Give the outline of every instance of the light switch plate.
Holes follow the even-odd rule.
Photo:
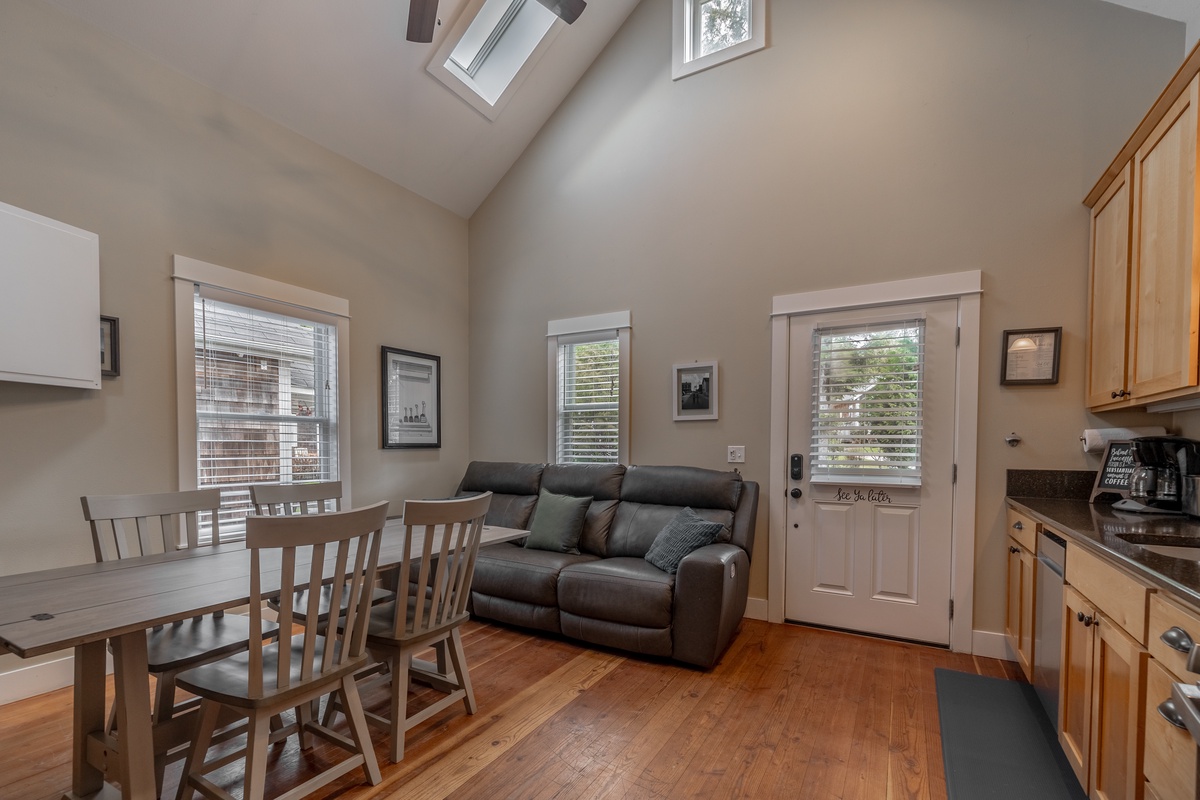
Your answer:
[[[727,459],[728,463],[745,463],[745,446],[729,446]]]

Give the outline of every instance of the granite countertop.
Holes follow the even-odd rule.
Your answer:
[[[1194,606],[1200,607],[1200,561],[1175,558],[1153,552],[1134,543],[1141,537],[1153,537],[1153,544],[1200,545],[1200,520],[1184,516],[1144,514],[1114,511],[1111,504],[1098,501],[1094,504],[1085,499],[1011,496],[1013,487],[1010,483],[1009,504],[1099,555],[1142,577],[1148,582]],[[1200,546],[1195,553],[1200,559]]]

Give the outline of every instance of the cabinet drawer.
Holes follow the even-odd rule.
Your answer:
[[[1200,642],[1200,616],[1155,592],[1150,598],[1149,609],[1149,623],[1147,648],[1152,656],[1167,670],[1177,676],[1187,676],[1186,663],[1188,654],[1171,648],[1160,639],[1163,633],[1174,627],[1181,629],[1195,642]]]
[[[1147,640],[1148,609],[1147,604],[1150,588],[1071,541],[1067,542],[1066,581],[1102,611],[1107,618],[1114,622],[1140,643],[1145,645]]]
[[[1171,696],[1171,685],[1176,679],[1151,658],[1147,671],[1147,686],[1145,716],[1144,775],[1158,800],[1194,800],[1196,796],[1196,776],[1197,748],[1188,732],[1169,723],[1158,711],[1158,705]]]
[[[1037,536],[1038,526],[1031,518],[1011,508],[1007,508],[1007,516],[1008,534],[1031,553],[1037,554]]]

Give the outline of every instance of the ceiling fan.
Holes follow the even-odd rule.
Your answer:
[[[438,0],[410,0],[407,40],[415,42],[426,43],[432,42],[434,31],[438,23],[437,16]],[[586,0],[537,0],[545,7],[554,13],[568,24],[572,24],[581,14],[586,6]]]

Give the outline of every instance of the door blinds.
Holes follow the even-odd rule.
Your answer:
[[[821,328],[813,331],[813,375],[811,476],[814,481],[853,480],[919,485],[921,477],[921,456],[925,323],[923,318],[844,327]]]
[[[274,310],[247,297],[247,305],[207,296],[202,286],[195,293],[195,368],[197,413],[198,487],[220,486],[223,490],[221,533],[239,537],[244,530],[242,519],[251,510],[249,485],[259,483],[295,483],[338,480],[337,425],[337,324],[289,315],[286,305]]]

